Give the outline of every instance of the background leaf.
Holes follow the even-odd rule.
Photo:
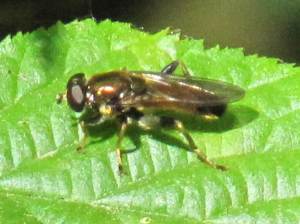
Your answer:
[[[204,49],[202,40],[180,39],[178,34],[170,34],[168,29],[151,35],[132,28],[128,24],[106,21],[98,23],[91,19],[64,25],[59,23],[47,30],[40,29],[29,34],[18,34],[4,39],[0,45],[0,184],[0,218],[3,223],[181,223],[299,223],[300,167],[299,158],[300,141],[299,134],[300,82],[300,69],[289,64],[282,64],[275,59],[244,55],[241,49]],[[83,72],[90,76],[96,73],[119,69],[158,71],[174,59],[183,60],[193,75],[227,81],[243,87],[247,92],[244,99],[230,106],[224,117],[214,122],[200,121],[196,118],[183,118],[200,148],[204,149],[209,157],[229,167],[229,171],[223,172],[210,168],[198,161],[193,153],[189,152],[183,138],[172,130],[147,132],[131,130],[124,142],[124,149],[130,151],[124,156],[126,176],[118,176],[114,150],[116,128],[114,124],[107,124],[91,132],[90,143],[82,153],[75,151],[81,134],[74,118],[74,113],[65,105],[57,105],[55,99],[56,94],[63,91],[68,78],[76,72]]]

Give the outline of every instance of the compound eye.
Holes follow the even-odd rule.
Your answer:
[[[67,100],[69,105],[74,111],[79,112],[83,110],[85,103],[86,85],[86,81],[85,77],[83,73],[80,73],[73,75],[69,80],[67,84]]]

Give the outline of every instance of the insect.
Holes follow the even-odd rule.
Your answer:
[[[203,151],[198,148],[193,139],[181,121],[171,116],[156,115],[157,111],[174,111],[192,116],[219,117],[225,112],[227,104],[241,99],[244,95],[244,90],[239,87],[224,82],[205,79],[196,79],[191,76],[185,66],[178,61],[173,61],[159,72],[137,71],[130,71],[124,70],[107,72],[102,74],[96,74],[87,80],[84,74],[80,73],[74,75],[68,80],[66,94],[59,95],[58,103],[66,96],[69,107],[77,112],[83,112],[79,120],[84,131],[86,127],[97,125],[111,119],[116,119],[120,126],[116,148],[116,155],[119,171],[122,172],[123,167],[122,163],[121,144],[128,126],[134,123],[144,130],[153,129],[166,126],[172,127],[179,131],[186,139],[191,150],[196,153],[197,157],[206,164],[216,169],[226,170],[226,167],[209,160]],[[180,64],[184,75],[180,77],[172,75]]]

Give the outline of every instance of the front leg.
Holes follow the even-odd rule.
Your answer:
[[[87,143],[88,137],[88,128],[91,127],[99,125],[101,122],[102,124],[101,116],[99,112],[89,109],[82,114],[81,115],[79,118],[79,123],[81,130],[83,134],[82,138],[80,140],[79,144],[77,148],[77,151],[82,151],[86,145]]]
[[[77,148],[77,151],[80,152],[82,151],[87,143],[87,141],[88,131],[87,126],[84,121],[80,121],[80,127],[82,131],[83,135],[81,139],[80,140],[79,144]]]
[[[123,173],[123,167],[121,149],[121,144],[126,132],[128,125],[126,122],[122,122],[121,125],[119,132],[117,141],[115,149],[116,153],[116,158],[118,165],[118,169],[120,174]]]

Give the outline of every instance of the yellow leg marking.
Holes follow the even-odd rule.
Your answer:
[[[181,61],[180,62],[181,69],[183,73],[183,75],[187,78],[191,78],[191,75],[188,70],[185,64]]]
[[[122,123],[121,126],[119,133],[119,134],[116,146],[116,161],[117,159],[119,173],[121,174],[125,171],[123,171],[122,154],[121,149],[121,144],[125,134],[127,128],[127,124],[126,123]]]
[[[87,137],[88,133],[87,135],[87,130],[86,126],[82,120],[80,123],[81,130],[83,131],[83,136],[79,143],[78,148],[77,146],[77,151],[80,152],[82,152],[87,143],[88,138]]]
[[[121,151],[118,147],[116,150],[116,158],[118,165],[118,169],[119,173],[123,173],[122,156],[121,158],[122,154],[121,156]]]

